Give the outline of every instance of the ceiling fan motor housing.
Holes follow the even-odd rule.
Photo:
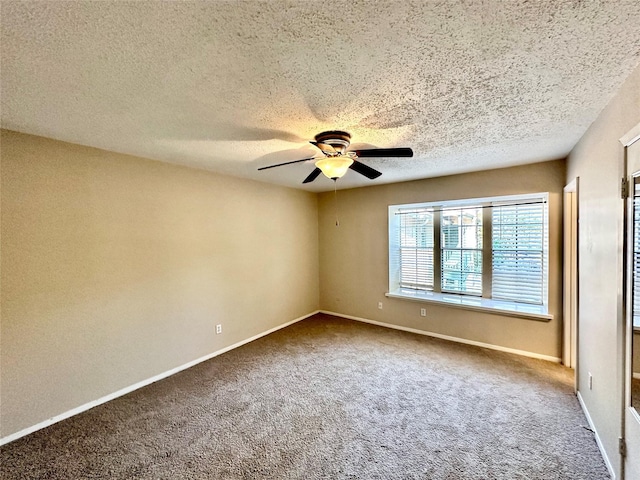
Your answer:
[[[315,142],[329,145],[335,149],[337,155],[344,155],[346,151],[350,144],[351,135],[347,132],[341,131],[327,131],[315,135]],[[326,154],[328,152],[322,152]]]

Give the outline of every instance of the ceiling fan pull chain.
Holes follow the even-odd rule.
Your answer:
[[[337,179],[335,178],[333,179],[334,183],[334,193],[335,209],[336,223],[336,227],[339,227],[338,211],[337,192]]]

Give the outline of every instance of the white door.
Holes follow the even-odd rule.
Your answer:
[[[624,460],[624,479],[640,479],[640,124],[620,140],[625,147],[629,191],[627,217],[627,244],[626,283],[627,299],[626,312],[625,398],[624,421],[624,449],[626,453]]]

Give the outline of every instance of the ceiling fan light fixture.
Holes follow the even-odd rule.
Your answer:
[[[315,163],[316,167],[320,169],[325,176],[331,179],[335,179],[340,178],[345,175],[346,172],[353,163],[353,159],[347,156],[334,156],[321,159]]]

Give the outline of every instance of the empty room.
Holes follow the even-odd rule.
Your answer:
[[[8,479],[607,479],[640,480],[640,10],[636,1],[281,1],[1,1],[0,6],[0,477]]]

